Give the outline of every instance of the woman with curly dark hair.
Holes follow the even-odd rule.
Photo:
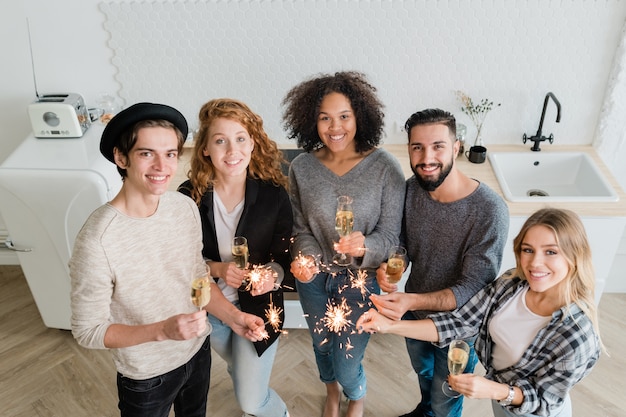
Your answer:
[[[377,267],[386,259],[390,248],[398,243],[404,198],[405,180],[398,161],[386,151],[378,147],[383,134],[383,105],[376,95],[376,90],[360,72],[339,72],[331,75],[321,75],[303,82],[289,91],[283,101],[284,108],[283,121],[291,139],[296,139],[299,147],[307,151],[294,159],[290,167],[289,185],[294,217],[291,270],[296,278],[296,286],[311,335],[321,381],[326,384],[327,394],[324,417],[335,417],[339,415],[342,389],[349,401],[347,416],[363,416],[366,380],[362,362],[369,334],[357,334],[353,321],[370,306],[369,294],[381,291],[375,279]],[[353,221],[347,223],[352,232],[340,238],[335,226],[338,196],[348,196],[352,198]],[[351,262],[333,262],[335,253],[344,253]],[[339,312],[340,320],[332,320],[332,312]]]

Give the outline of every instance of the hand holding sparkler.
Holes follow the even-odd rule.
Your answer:
[[[239,311],[234,317],[229,317],[230,320],[226,323],[235,333],[253,342],[264,340],[267,334],[265,330],[265,324],[262,318],[255,315]]]
[[[393,321],[388,318],[384,316],[374,309],[371,309],[366,312],[362,314],[357,321],[356,326],[358,333],[366,332],[372,334],[379,332],[382,333],[386,333],[391,326],[393,325]]]
[[[277,273],[270,266],[264,265],[254,265],[247,273],[245,282],[245,290],[250,291],[252,295],[257,296],[276,289],[276,283]]]
[[[320,272],[319,267],[314,257],[309,255],[305,256],[300,254],[293,260],[291,264],[290,269],[295,278],[302,282],[307,282],[311,281],[316,274]]]
[[[379,295],[373,294],[370,296],[370,300],[381,314],[393,320],[400,320],[405,313],[410,309],[411,303],[410,297],[414,295],[412,294],[396,292],[384,295]]]

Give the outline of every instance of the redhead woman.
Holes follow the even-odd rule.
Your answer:
[[[289,246],[292,229],[292,209],[286,189],[287,179],[281,170],[282,153],[264,131],[262,118],[240,101],[225,98],[208,101],[199,111],[199,129],[196,135],[189,179],[179,187],[179,191],[191,197],[199,207],[203,233],[203,255],[221,291],[237,308],[262,318],[265,322],[266,339],[252,343],[238,335],[225,323],[212,315],[208,316],[212,326],[211,343],[214,350],[227,362],[237,400],[245,415],[261,417],[281,417],[289,415],[286,405],[277,393],[268,386],[284,318],[282,281],[290,264]],[[247,267],[239,267],[234,261],[231,247],[234,236],[244,236],[247,240],[249,257]],[[267,311],[275,311],[280,320],[268,320]],[[250,279],[253,269],[258,279]]]

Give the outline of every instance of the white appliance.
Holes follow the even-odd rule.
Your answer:
[[[0,166],[0,212],[6,224],[12,246],[16,250],[23,271],[45,325],[51,328],[70,329],[70,284],[68,263],[76,235],[92,211],[114,197],[121,187],[122,182],[115,166],[101,155],[99,148],[103,125],[92,125],[81,138],[63,139],[37,139],[32,133]]]
[[[87,108],[81,95],[74,93],[61,93],[59,94],[49,94],[38,96],[37,100],[28,106],[28,110],[34,135],[39,138],[74,138],[81,137],[91,125],[91,120]]]

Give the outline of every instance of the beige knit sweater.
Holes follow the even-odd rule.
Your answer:
[[[161,196],[158,210],[148,218],[130,218],[107,203],[92,213],[77,236],[69,264],[71,281],[72,332],[79,344],[88,348],[104,349],[104,334],[112,323],[133,325],[157,322],[177,314],[197,311],[190,301],[190,286],[192,279],[206,269],[201,253],[202,245],[201,226],[197,207],[191,199],[177,192],[167,192]],[[199,349],[206,337],[191,340],[151,342],[127,348],[111,349],[116,368],[122,375],[134,379],[146,379],[168,372],[187,362]]]

